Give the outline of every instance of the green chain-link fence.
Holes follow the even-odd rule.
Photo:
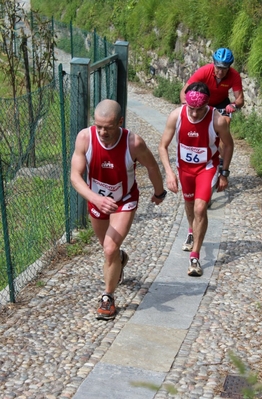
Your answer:
[[[50,259],[51,253],[59,239],[63,237],[65,230],[65,217],[62,140],[61,134],[60,101],[58,81],[53,81],[52,84],[33,94],[13,100],[1,100],[1,178],[0,196],[2,208],[2,222],[0,232],[0,288],[2,299],[6,301],[9,290],[2,291],[7,285],[11,286],[11,300],[14,300],[15,293],[19,291]],[[34,120],[30,121],[28,117],[28,101],[32,101]]]
[[[113,98],[121,103],[126,96],[126,81],[123,86],[123,75],[127,80],[127,72],[120,57],[116,53],[122,46],[113,45],[111,51],[115,56],[95,63],[86,62],[88,79],[84,80],[80,65],[71,65],[71,74],[64,73],[60,64],[59,72],[49,85],[29,95],[13,99],[0,99],[0,266],[0,305],[9,301],[15,302],[18,294],[27,283],[37,276],[37,273],[50,263],[61,243],[70,242],[71,232],[83,215],[83,202],[72,188],[69,179],[71,155],[73,151],[76,134],[92,120],[94,108],[98,102],[105,98]],[[76,73],[79,67],[81,72]],[[87,81],[88,87],[84,87]],[[122,92],[122,98],[118,97]]]
[[[80,29],[70,24],[70,29],[68,29],[68,25],[58,21],[54,21],[54,30],[56,33],[56,41],[57,47],[66,52],[71,54],[71,57],[90,58],[92,63],[107,57],[114,54],[114,45],[108,42],[106,38],[102,38],[97,34],[95,30],[91,32]]]

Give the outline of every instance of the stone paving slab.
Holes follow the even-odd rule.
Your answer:
[[[102,359],[102,363],[109,363],[114,365],[129,366],[149,371],[163,372],[167,373],[168,372],[173,361],[174,355],[179,350],[181,343],[185,337],[186,332],[182,330],[177,330],[163,326],[147,325],[146,321],[142,324],[137,324],[131,321],[125,326]]]
[[[146,121],[158,131],[158,132],[163,133],[164,128],[168,117],[157,110],[149,107],[134,99],[132,99],[129,95],[127,102],[127,107],[133,112]]]
[[[132,386],[132,382],[144,382],[159,385],[161,385],[165,377],[165,373],[154,372],[132,367],[125,367],[102,363],[98,363],[90,374],[88,379],[83,382],[74,398],[81,399],[153,399],[155,392],[146,388]]]
[[[193,317],[197,311],[200,302],[207,287],[207,282],[197,284],[193,282],[187,284],[183,281],[172,284],[160,283],[153,283],[148,293],[134,315],[132,321],[136,323],[147,324],[154,326],[161,326],[172,328],[185,329],[189,329]]]

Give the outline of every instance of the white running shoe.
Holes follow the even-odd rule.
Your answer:
[[[200,277],[203,273],[203,271],[200,264],[199,260],[196,258],[191,258],[189,262],[188,274],[189,276],[193,276]]]
[[[192,251],[193,247],[193,234],[191,233],[190,232],[187,236],[186,241],[183,243],[182,248],[183,251]]]

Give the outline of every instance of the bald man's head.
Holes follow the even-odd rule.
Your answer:
[[[108,118],[109,117],[114,117],[114,118],[117,124],[122,117],[121,113],[122,114],[121,108],[118,102],[109,99],[105,99],[100,102],[96,107],[95,112],[95,116],[104,117]]]

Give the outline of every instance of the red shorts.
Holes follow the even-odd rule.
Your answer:
[[[184,198],[185,201],[192,201],[197,198],[209,202],[211,198],[213,189],[216,185],[218,180],[218,168],[213,167],[209,169],[205,169],[200,170],[197,174],[191,174],[180,169],[178,169],[179,177],[181,185]]]
[[[135,209],[137,209],[138,205],[139,195],[139,191],[137,188],[134,190],[132,190],[132,192],[128,194],[121,200],[117,202],[118,208],[114,213],[125,212],[129,212]],[[100,219],[105,220],[109,219],[110,215],[106,214],[105,214],[98,209],[95,205],[89,202],[88,201],[87,207],[88,205],[88,211],[91,216],[97,219]]]

